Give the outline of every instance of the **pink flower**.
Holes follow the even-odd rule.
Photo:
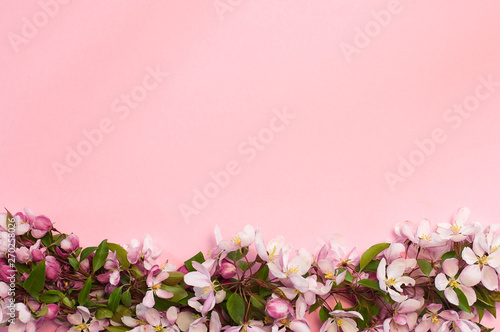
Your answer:
[[[74,251],[79,248],[79,239],[77,235],[74,235],[73,233],[69,235],[63,240],[62,240],[60,245],[63,250],[69,253],[73,252]]]
[[[498,276],[496,269],[500,268],[500,250],[495,249],[490,246],[485,238],[484,234],[478,234],[473,244],[473,249],[466,247],[462,252],[462,257],[469,265],[462,271],[462,281],[468,286],[473,286],[481,282],[488,290],[494,290],[498,288]]]
[[[68,322],[73,325],[67,332],[79,332],[83,331],[96,332],[100,330],[100,326],[99,322],[95,320],[91,320],[90,312],[87,308],[82,306],[78,306],[76,313],[68,315],[67,318]]]
[[[150,271],[146,280],[147,285],[149,288],[142,302],[143,305],[149,308],[151,308],[155,305],[155,301],[154,296],[155,295],[160,298],[166,299],[170,298],[174,296],[174,294],[161,288],[162,282],[169,277],[169,273],[165,271],[161,271],[158,266],[154,266]]]
[[[446,320],[442,318],[438,312],[442,308],[441,304],[432,303],[426,307],[428,312],[424,314],[421,321],[415,329],[415,332],[426,332],[430,330],[432,332],[437,332]]]
[[[24,234],[28,232],[31,226],[25,215],[21,213],[16,213],[13,217],[15,225],[15,235],[19,236]],[[7,214],[5,213],[0,213],[0,229],[6,231],[8,230],[7,223]]]
[[[36,216],[30,209],[25,209],[25,212],[27,219],[31,225],[32,226],[31,233],[35,238],[41,238],[51,229],[53,225],[49,218],[43,215]]]
[[[254,241],[256,232],[254,228],[250,225],[246,225],[243,231],[238,233],[231,241],[223,240],[219,229],[216,225],[215,233],[217,246],[224,251],[230,252],[241,248],[250,246]]]
[[[438,290],[443,291],[447,300],[451,303],[458,306],[459,304],[459,300],[457,295],[454,289],[458,288],[463,292],[467,299],[469,305],[475,304],[476,300],[476,295],[474,290],[470,287],[466,286],[463,282],[464,270],[460,275],[457,279],[457,277],[459,266],[458,260],[454,258],[444,260],[442,265],[443,269],[443,273],[438,274],[435,279],[435,285]]]
[[[148,271],[156,264],[155,259],[161,256],[162,250],[155,250],[153,245],[153,241],[149,234],[145,236],[145,237],[142,243],[135,239],[131,241],[130,245],[124,247],[125,250],[127,250],[127,258],[131,264],[136,264],[139,262],[143,262],[144,268]]]
[[[345,332],[357,332],[358,330],[357,323],[353,318],[363,319],[362,315],[358,312],[354,311],[335,310],[329,313],[331,317],[327,319],[321,327],[319,332],[336,332],[340,331]]]
[[[59,308],[57,304],[51,303],[50,303],[46,305],[48,310],[44,318],[48,320],[53,320],[57,318]]]
[[[481,330],[477,324],[471,321],[471,320],[475,318],[475,315],[466,313],[462,311],[463,312],[458,313],[452,310],[442,311],[441,316],[448,321],[444,322],[439,331],[449,331],[450,327],[453,331],[468,332],[480,332]]]
[[[59,263],[55,257],[51,256],[47,256],[45,259],[46,272],[46,276],[47,280],[56,280],[59,275],[61,271],[61,268]]]
[[[450,240],[454,242],[460,242],[466,240],[468,236],[478,233],[481,229],[480,225],[476,223],[473,225],[465,225],[466,222],[470,213],[469,209],[464,207],[459,210],[456,215],[452,224],[444,223],[438,223],[437,231],[442,239],[446,240]]]
[[[282,319],[288,316],[289,313],[293,311],[293,309],[290,302],[282,299],[280,298],[274,298],[269,301],[266,305],[266,311],[270,317],[274,318],[275,319]]]
[[[392,317],[388,318],[384,321],[384,331],[398,331],[404,332],[413,330],[417,322],[418,314],[417,312],[422,306],[425,300],[421,299],[420,300],[414,299],[409,299],[397,304]]]

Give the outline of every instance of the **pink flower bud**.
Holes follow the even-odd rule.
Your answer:
[[[31,259],[29,249],[26,247],[21,247],[16,249],[16,258],[19,263],[25,263],[29,261]]]
[[[48,310],[44,318],[48,320],[54,320],[57,316],[59,308],[57,304],[51,303],[46,305]]]
[[[88,272],[90,268],[90,265],[89,260],[90,259],[86,258],[84,260],[80,262],[80,269],[86,272]]]
[[[45,247],[44,250],[37,249],[33,249],[31,253],[32,255],[33,260],[38,263],[45,259],[45,253],[44,255]]]
[[[220,272],[222,277],[226,279],[232,278],[236,273],[236,267],[234,264],[224,261],[220,266]]]
[[[283,299],[277,298],[276,298],[269,301],[266,306],[266,310],[269,316],[275,319],[281,319],[286,318],[289,312],[290,312],[291,306],[289,302]]]
[[[41,215],[36,217],[35,216],[33,223],[33,228],[37,229],[38,230],[47,232],[48,231],[52,228],[52,223],[48,217]]]
[[[61,248],[67,252],[72,252],[79,248],[79,239],[77,235],[71,234],[61,241]]]
[[[54,256],[47,256],[45,261],[46,267],[46,278],[49,280],[55,280],[59,275],[61,271],[61,268],[59,263]]]
[[[6,263],[4,264],[0,261],[3,264],[0,264],[0,279],[7,283],[10,283],[11,280],[16,280],[11,278],[14,274],[15,271],[8,265]]]

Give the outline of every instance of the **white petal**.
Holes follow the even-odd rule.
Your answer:
[[[470,265],[475,263],[478,261],[477,256],[473,251],[471,248],[467,247],[462,251],[462,258]]]
[[[444,273],[441,273],[437,275],[435,279],[435,285],[437,289],[441,291],[445,290],[448,284],[448,280]]]
[[[459,268],[458,260],[455,258],[451,258],[445,260],[442,265],[444,273],[448,276],[451,277],[455,277],[458,272]]]
[[[479,265],[470,265],[466,267],[465,267],[461,274],[460,275],[459,279],[461,283],[462,283],[466,286],[474,286],[478,284],[481,281],[482,275]]]
[[[497,274],[495,270],[491,267],[489,266],[483,266],[482,272],[482,276],[481,281],[482,279],[482,284],[489,290],[493,291],[494,290],[498,287],[498,283],[499,279]]]

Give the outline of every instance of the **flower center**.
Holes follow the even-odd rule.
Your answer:
[[[431,236],[426,234],[423,234],[419,236],[420,239],[425,240],[431,242],[432,240]]]
[[[439,318],[438,320],[437,315],[434,315],[432,318],[431,323],[435,323],[439,324]]]
[[[158,325],[159,326],[154,327],[154,330],[157,331],[163,331],[163,327]]]
[[[344,321],[342,319],[338,319],[337,322],[337,326],[342,327],[344,326]]]
[[[277,246],[274,246],[270,252],[269,253],[269,261],[273,261],[276,257],[277,258],[276,252],[277,250]]]
[[[396,282],[397,281],[393,278],[391,278],[387,280],[386,283],[387,286],[393,286]]]
[[[238,245],[241,245],[241,237],[238,235],[233,238],[233,242]]]
[[[76,329],[79,331],[87,330],[87,328],[85,324],[80,324],[76,326]]]
[[[295,274],[299,273],[299,267],[297,266],[291,266],[288,271],[288,274]]]
[[[453,288],[457,288],[459,287],[459,283],[453,278],[452,278],[449,283],[449,286]]]
[[[324,274],[326,279],[333,279],[333,275],[332,271],[328,269]]]
[[[459,234],[462,228],[462,226],[459,226],[456,222],[456,220],[450,228],[453,232],[455,235]]]
[[[489,256],[485,255],[481,256],[483,257],[478,258],[478,262],[480,267],[484,267],[482,266],[487,265],[490,263],[488,263],[491,258]]]
[[[158,284],[154,285],[153,284],[151,288],[154,290],[156,290],[160,289],[160,285]]]
[[[214,288],[214,286],[212,285],[208,286],[206,286],[203,288],[204,292],[203,295],[205,295],[212,291]]]

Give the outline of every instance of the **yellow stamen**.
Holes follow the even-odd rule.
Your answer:
[[[295,274],[299,273],[299,267],[297,266],[293,266],[289,268],[288,273],[289,274]]]
[[[490,263],[488,263],[491,258],[492,257],[490,257],[486,255],[481,256],[483,257],[478,258],[478,262],[480,267],[484,267],[482,266],[487,265]]]
[[[161,326],[157,326],[153,329],[156,331],[163,331],[163,327]]]
[[[76,326],[76,329],[80,331],[85,330],[86,330],[86,325],[82,324],[80,324]]]
[[[421,234],[423,235],[419,236],[420,239],[425,240],[431,242],[432,240],[431,236],[426,234]]]
[[[241,245],[241,237],[238,235],[233,238],[233,242],[238,245]]]
[[[155,284],[157,285],[153,285],[151,288],[154,290],[156,290],[160,289],[160,285],[159,284]]]
[[[326,270],[324,274],[326,279],[333,279],[333,274],[331,270]]]
[[[342,319],[338,319],[337,321],[337,325],[340,327],[343,327],[344,325],[344,321]]]
[[[453,288],[458,288],[460,284],[454,279],[451,279],[449,283],[449,286]]]
[[[278,246],[274,246],[269,253],[269,261],[272,261],[277,258],[277,253],[276,255],[277,247]]]
[[[453,232],[455,235],[459,234],[459,233],[462,228],[462,226],[459,226],[456,222],[456,220],[450,228]]]
[[[396,282],[397,281],[393,278],[389,278],[391,279],[386,280],[386,285],[389,286],[393,286]]]
[[[439,324],[439,318],[438,320],[437,316],[433,316],[432,321],[431,319],[431,323],[435,323]]]
[[[500,245],[498,245],[493,247],[492,246],[492,250],[491,248],[490,254],[494,252],[500,248]]]

